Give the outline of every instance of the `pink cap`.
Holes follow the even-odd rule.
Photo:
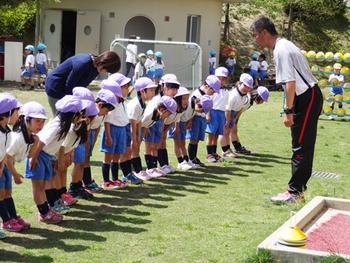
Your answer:
[[[117,102],[116,97],[112,91],[105,89],[101,89],[97,94],[97,98],[101,99],[100,100],[110,104],[114,106]]]
[[[200,105],[201,103],[203,112],[207,113],[208,112],[213,108],[213,101],[211,96],[207,95],[203,95],[200,100]]]
[[[88,89],[84,87],[74,87],[72,91],[73,96],[79,97],[80,99],[93,101],[95,100],[93,95],[91,91]]]
[[[12,94],[8,93],[0,93],[0,113],[5,113],[10,111],[14,109],[19,107],[16,99]]]
[[[168,96],[162,96],[160,102],[161,103],[165,106],[167,110],[173,114],[175,114],[177,110],[177,104],[174,99]]]
[[[96,116],[99,112],[99,111],[96,106],[95,102],[90,100],[81,100],[82,106],[84,110],[85,108],[85,116],[89,117],[94,116]]]
[[[214,75],[209,75],[206,79],[205,81],[207,85],[213,89],[216,93],[219,93],[220,92],[221,84],[220,80]]]
[[[251,89],[253,89],[253,85],[254,81],[251,75],[247,74],[248,73],[244,73],[242,74],[241,74],[240,78],[240,82],[244,83],[243,84]]]
[[[47,116],[45,108],[39,103],[34,101],[31,101],[26,103],[21,107],[20,114],[20,115],[24,115],[26,117],[30,117],[40,119],[47,119]]]
[[[123,86],[131,82],[131,79],[127,77],[120,73],[115,73],[111,75],[110,75],[108,79],[110,79],[116,82],[121,86]]]
[[[150,78],[146,77],[142,77],[138,79],[137,79],[134,85],[135,90],[138,91],[139,91],[150,88],[156,88],[157,86]]]
[[[122,93],[120,85],[115,81],[111,79],[106,79],[101,82],[100,88],[106,90],[110,90],[114,95],[118,97],[122,97]]]
[[[82,104],[80,99],[72,95],[66,95],[61,99],[56,102],[55,106],[57,111],[60,112],[66,113],[67,112],[79,112],[82,110],[83,110]]]
[[[228,72],[227,68],[223,67],[218,67],[215,71],[215,76],[220,77],[225,77],[227,78],[229,74],[229,70]]]

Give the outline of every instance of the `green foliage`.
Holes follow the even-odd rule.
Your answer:
[[[346,7],[345,1],[341,0],[284,0],[284,11],[288,16],[291,9],[292,11],[292,19],[295,20],[306,21],[304,22],[311,21],[324,21],[329,19],[333,19],[335,17],[344,15]]]
[[[35,16],[36,10],[35,5],[35,1],[26,1],[13,6],[9,4],[0,6],[0,14],[1,12],[0,21],[0,35],[13,35],[18,38],[22,38],[26,30],[33,27],[35,20]],[[15,2],[13,1],[6,1],[9,2]]]
[[[332,257],[328,257],[321,260],[320,263],[349,263],[350,261],[345,259],[338,256],[330,256]]]
[[[271,254],[268,250],[260,250],[259,252],[251,256],[245,260],[245,263],[272,263],[274,262],[273,258]]]

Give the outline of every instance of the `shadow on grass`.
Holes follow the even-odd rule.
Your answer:
[[[24,254],[20,254],[16,252],[12,251],[9,251],[1,249],[0,252],[0,261],[14,262],[19,263],[26,263],[30,262],[41,263],[47,263],[54,262],[53,258],[52,258],[49,256],[36,256]]]

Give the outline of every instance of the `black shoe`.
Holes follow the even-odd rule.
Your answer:
[[[196,158],[192,160],[192,164],[193,163],[202,167],[205,167],[205,164],[203,163],[196,157]]]
[[[83,188],[78,188],[76,189],[70,189],[70,193],[74,198],[81,199],[89,200],[93,198],[94,196]]]
[[[234,151],[237,152],[235,153],[246,155],[250,155],[251,153],[251,151],[246,149],[244,146],[242,146]]]

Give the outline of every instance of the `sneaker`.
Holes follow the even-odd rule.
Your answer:
[[[6,238],[6,234],[1,228],[0,230],[0,239],[2,239]]]
[[[121,180],[121,181],[125,183],[130,182],[132,184],[138,184],[142,183],[143,180],[140,179],[133,174],[135,173],[130,173],[126,176],[123,176]]]
[[[114,185],[113,189],[121,189],[126,187],[127,185],[127,183],[120,180],[115,180],[117,181],[112,181],[112,182]]]
[[[304,201],[304,194],[302,193],[294,194],[296,193],[290,193],[289,191],[285,191],[287,192],[280,193],[270,198],[270,201],[277,204],[289,203],[296,203],[302,201]]]
[[[228,150],[223,153],[223,157],[226,158],[234,158],[238,157],[238,154],[235,153],[230,149]]]
[[[70,193],[74,198],[81,199],[89,200],[93,198],[94,196],[82,187],[78,187],[80,188],[74,189],[75,190],[70,189]]]
[[[18,223],[16,219],[12,219],[6,222],[3,222],[3,229],[8,231],[11,232],[18,232],[24,229],[23,226]]]
[[[91,183],[85,186],[85,189],[91,193],[95,193],[102,192],[103,190],[103,188],[99,186],[98,185],[95,181],[92,181]]]
[[[65,205],[61,199],[60,199],[55,202],[53,207],[51,207],[53,211],[62,215],[67,213],[70,210],[68,206]]]
[[[161,168],[159,168],[165,175],[168,174],[175,172],[174,171],[174,169],[168,165],[166,165],[162,166]]]
[[[192,163],[199,165],[201,167],[205,167],[205,164],[203,163],[196,157],[196,158],[192,160]]]
[[[214,157],[217,163],[218,162],[223,162],[224,160],[221,156],[216,153],[215,153],[211,155],[215,156]]]
[[[102,184],[102,188],[106,190],[107,189],[114,189],[115,184],[114,186],[113,182],[109,181],[110,182],[105,182]]]
[[[61,196],[61,198],[66,206],[70,206],[77,203],[78,201],[79,200],[75,198],[68,192],[64,193]]]
[[[159,171],[158,168],[150,168],[152,169],[147,169],[146,171],[149,177],[152,178],[156,178],[160,177],[164,175],[164,173]]]
[[[183,162],[178,164],[177,169],[183,171],[187,171],[193,168],[192,167],[189,163],[186,162],[188,161],[183,161]]]
[[[332,115],[331,115],[327,118],[330,120],[335,120],[335,117]]]
[[[250,155],[251,153],[251,151],[246,149],[243,145],[242,147],[241,147],[235,151],[235,153],[240,154],[246,155]]]
[[[206,161],[210,163],[215,163],[217,161],[214,155],[210,154],[209,153],[206,157]]]
[[[18,224],[20,224],[23,228],[24,229],[29,229],[31,227],[30,223],[27,222],[19,216],[17,216],[16,220]]]
[[[138,173],[133,174],[135,175],[135,176],[143,181],[146,181],[151,179],[151,178],[146,171],[141,171]]]
[[[200,167],[200,165],[192,162],[190,159],[187,163],[189,164],[187,165],[190,165],[192,169],[196,169]]]
[[[56,224],[62,221],[63,220],[63,216],[61,214],[57,213],[50,209],[48,213],[44,215],[41,215],[39,212],[38,219],[40,222],[44,222],[50,224]]]

